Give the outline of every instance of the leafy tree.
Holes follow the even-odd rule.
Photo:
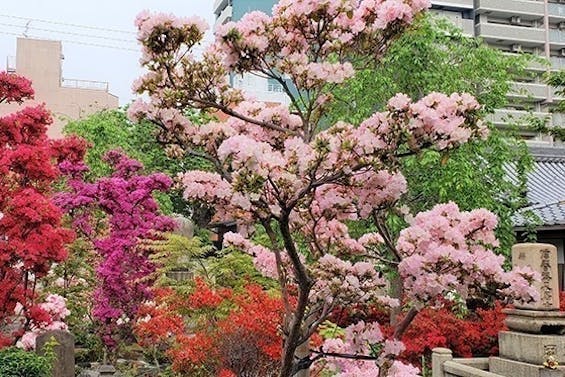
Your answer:
[[[62,226],[62,213],[52,201],[52,187],[59,174],[56,164],[61,152],[60,148],[67,141],[61,141],[52,146],[47,137],[46,131],[52,120],[48,111],[41,105],[34,107],[26,107],[19,111],[0,118],[0,347],[14,343],[27,330],[33,325],[42,321],[49,321],[49,314],[37,304],[38,281],[47,274],[53,264],[63,261],[67,256],[66,244],[72,241],[74,232]],[[34,96],[30,81],[24,78],[2,72],[0,76],[0,102],[20,102]]]
[[[185,198],[205,202],[214,208],[216,220],[237,220],[240,232],[226,234],[224,241],[252,255],[256,268],[279,283],[283,311],[281,329],[283,337],[279,377],[296,376],[314,366],[343,375],[416,375],[418,370],[399,361],[400,339],[421,308],[433,304],[448,292],[456,292],[464,298],[472,297],[496,286],[504,296],[527,300],[535,299],[537,292],[530,287],[533,275],[529,270],[505,272],[501,265],[504,259],[492,253],[497,244],[494,232],[496,217],[486,210],[462,211],[452,202],[417,215],[411,227],[404,229],[396,243],[373,232],[352,238],[346,222],[360,220],[378,222],[379,211],[395,209],[408,186],[399,168],[406,158],[428,149],[444,153],[488,134],[488,130],[480,121],[480,106],[471,95],[432,93],[416,101],[400,93],[389,100],[384,112],[376,112],[356,126],[347,122],[328,123],[323,116],[334,100],[328,93],[356,74],[350,59],[369,61],[381,58],[391,44],[427,5],[427,1],[332,0],[328,1],[281,0],[270,17],[260,12],[248,13],[241,21],[218,28],[216,41],[198,61],[189,50],[202,39],[206,25],[198,18],[177,18],[172,15],[141,13],[136,20],[143,49],[143,64],[149,72],[136,83],[138,92],[149,94],[149,103],[139,100],[128,109],[132,119],[145,117],[160,125],[159,140],[168,140],[186,155],[197,155],[209,160],[215,171],[189,171],[182,177]],[[346,328],[342,337],[327,340],[319,347],[310,347],[310,340],[335,308],[356,304],[392,306],[401,304],[385,294],[383,272],[399,272],[405,289],[407,313],[396,325],[390,338],[384,336],[378,323],[357,322]],[[292,107],[245,101],[241,92],[230,87],[225,77],[230,73],[255,73],[279,81],[290,99]],[[198,126],[184,116],[185,110],[193,108],[225,112],[227,119]],[[270,240],[266,247],[249,239],[255,225],[260,223]]]
[[[86,154],[85,161],[90,169],[85,178],[91,180],[109,175],[112,171],[112,167],[105,162],[103,156],[109,151],[119,149],[132,158],[141,162],[148,173],[161,172],[172,177],[187,169],[206,169],[206,163],[196,157],[182,159],[170,158],[155,137],[156,125],[148,121],[132,122],[127,119],[126,112],[122,109],[100,111],[80,120],[71,121],[66,125],[64,130],[66,134],[78,135],[86,140],[91,144]],[[186,214],[189,209],[178,190],[172,189],[166,193],[160,193],[156,194],[162,210],[166,213]],[[189,116],[193,121],[199,122],[200,118],[196,114]]]
[[[392,44],[382,59],[366,64],[344,85],[331,91],[336,100],[329,112],[328,117],[330,124],[340,120],[358,124],[374,112],[385,108],[388,99],[398,92],[404,93],[413,98],[420,98],[430,92],[464,92],[474,94],[482,107],[482,113],[486,115],[505,105],[512,81],[525,74],[525,68],[530,59],[527,54],[510,56],[488,46],[479,39],[464,36],[461,31],[448,20],[428,13],[417,19],[411,28]],[[414,212],[430,209],[434,204],[450,201],[457,202],[461,209],[486,208],[494,212],[500,219],[496,234],[501,242],[501,250],[507,253],[515,241],[511,217],[517,209],[524,205],[525,173],[531,166],[532,162],[526,144],[515,136],[513,130],[500,130],[492,128],[488,139],[466,144],[448,154],[432,151],[427,151],[405,159],[401,168],[411,190],[403,202]],[[519,182],[509,181],[507,173],[507,164],[511,161],[515,163]],[[397,221],[396,230],[405,225],[403,221]]]

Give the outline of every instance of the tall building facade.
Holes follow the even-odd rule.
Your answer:
[[[565,127],[563,114],[551,112],[557,102],[564,99],[557,95],[554,89],[545,84],[543,80],[543,73],[549,70],[557,70],[565,68],[565,0],[460,0],[432,1],[432,11],[443,14],[456,21],[467,34],[482,38],[487,44],[508,54],[529,53],[547,59],[551,66],[533,62],[529,68],[531,74],[525,76],[518,82],[513,83],[513,90],[509,93],[507,107],[497,110],[490,120],[497,126],[502,127],[527,115],[531,114],[540,119],[547,119],[551,127]],[[533,146],[551,146],[559,144],[546,135],[537,134],[523,129],[520,134]],[[469,22],[474,26],[469,29]]]
[[[118,108],[118,97],[109,93],[108,83],[98,81],[71,79],[64,78],[62,74],[62,45],[60,41],[34,39],[28,38],[18,38],[16,56],[7,58],[7,71],[31,79],[36,98],[32,101],[26,101],[23,106],[44,102],[53,115],[54,123],[48,130],[48,135],[52,138],[58,138],[62,136],[62,129],[68,120],[78,119],[103,109]],[[16,104],[0,104],[0,115],[10,113],[18,110],[20,106]]]

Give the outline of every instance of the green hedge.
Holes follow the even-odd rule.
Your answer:
[[[13,347],[0,350],[0,377],[46,377],[50,376],[52,361],[49,356],[40,356],[33,352],[29,352],[18,348]]]

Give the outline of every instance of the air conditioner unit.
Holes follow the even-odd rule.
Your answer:
[[[559,50],[560,56],[564,56],[565,58],[565,48],[563,48]]]
[[[512,16],[510,19],[510,24],[515,24],[513,25],[519,24],[521,23],[521,19],[520,16]]]
[[[522,50],[521,45],[519,44],[512,44],[511,47],[511,51],[514,52],[521,52]]]
[[[565,22],[561,22],[558,24],[558,28],[561,30],[565,29]]]

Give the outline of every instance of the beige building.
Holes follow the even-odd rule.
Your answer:
[[[47,134],[53,138],[61,137],[62,128],[68,120],[78,119],[103,109],[118,108],[118,97],[109,93],[107,82],[103,82],[62,78],[62,46],[60,41],[44,40],[25,38],[17,38],[16,58],[7,58],[7,71],[23,76],[31,80],[35,93],[35,99],[23,104],[45,103],[47,107],[53,114],[54,122]],[[0,116],[18,110],[20,106],[16,104],[0,104]]]

